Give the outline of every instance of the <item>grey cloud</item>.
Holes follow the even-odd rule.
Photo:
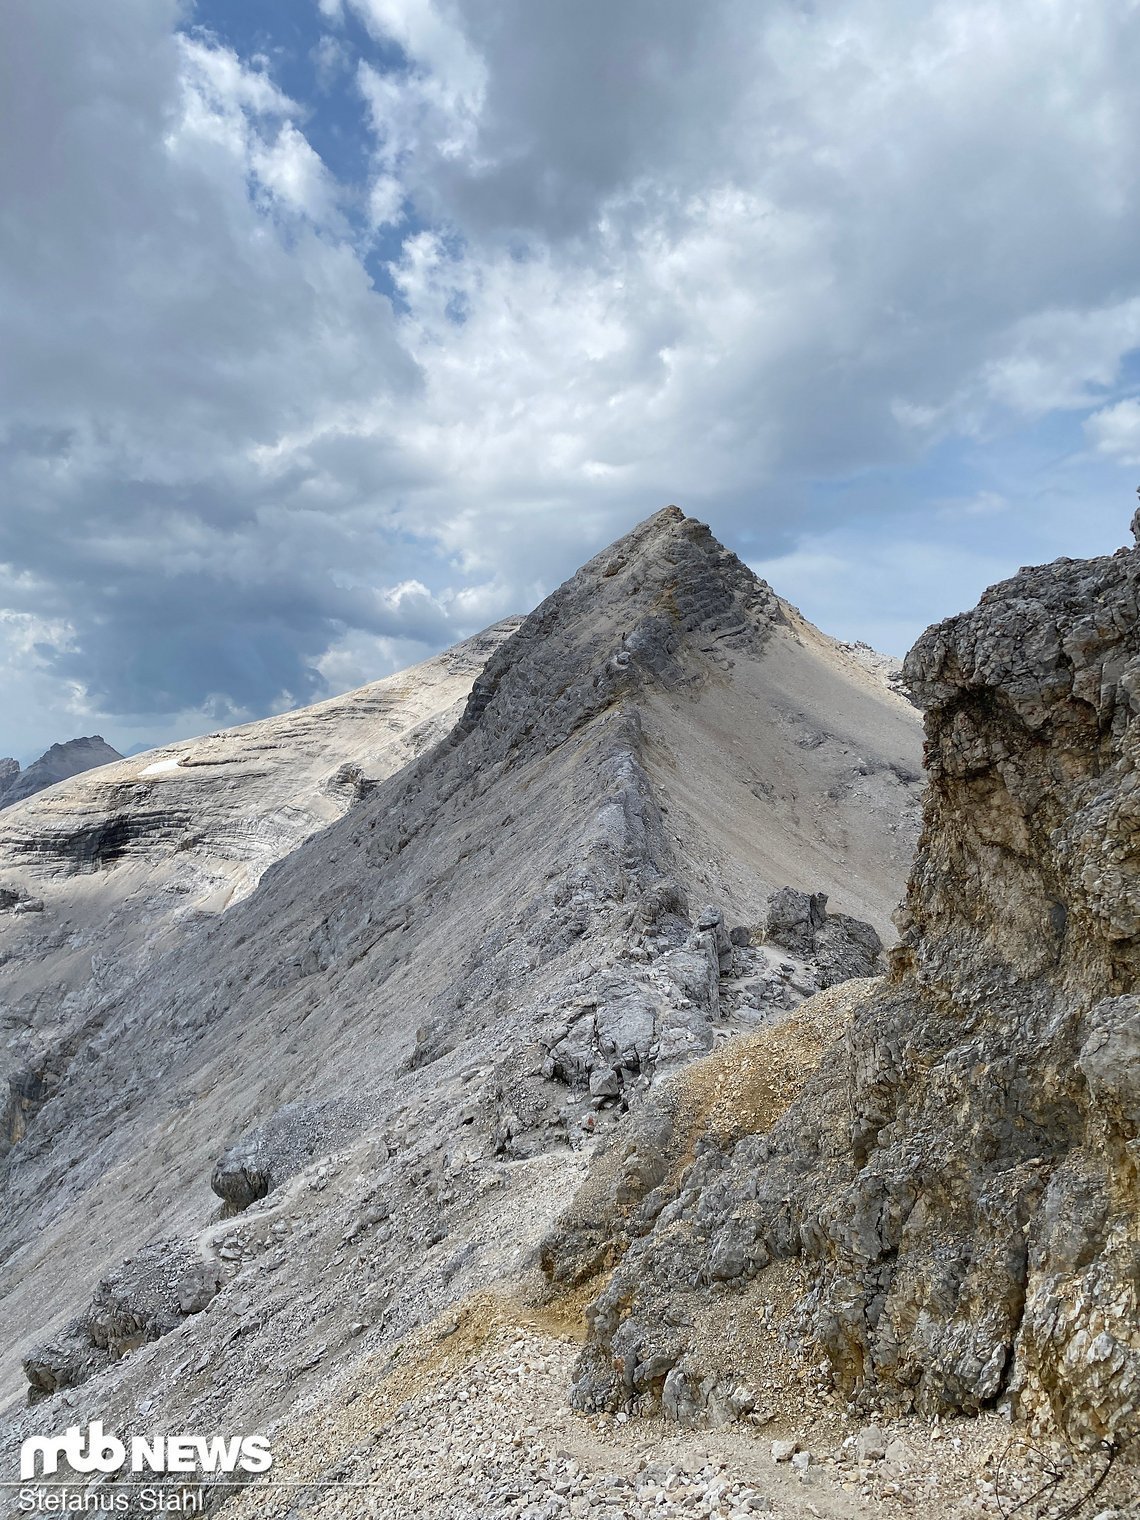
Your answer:
[[[294,435],[319,434],[330,415],[365,396],[372,405],[417,392],[420,376],[398,341],[390,308],[373,291],[354,251],[269,208],[250,205],[241,138],[248,120],[238,108],[203,132],[184,131],[186,62],[173,30],[181,8],[137,0],[96,7],[74,0],[46,6],[19,0],[5,11],[0,131],[15,149],[0,160],[0,343],[0,404],[5,420],[0,456],[0,560],[11,568],[5,601],[70,621],[73,646],[40,651],[51,673],[79,681],[102,710],[157,713],[195,706],[219,693],[236,709],[261,709],[286,692],[305,700],[320,689],[313,662],[347,623],[438,641],[447,635],[441,616],[387,609],[337,583],[358,562],[326,513],[318,466],[286,445],[280,461],[256,457]],[[370,453],[373,491],[407,479],[382,443]],[[254,83],[267,102],[268,134],[289,114],[272,85]],[[371,554],[371,569],[404,575],[407,552]]]
[[[694,229],[693,196],[725,186],[760,199],[774,228],[797,225],[804,242],[804,277],[796,280],[746,227],[719,227],[714,235],[741,248],[738,287],[794,304],[800,332],[789,353],[725,352],[734,390],[726,396],[714,377],[707,393],[722,418],[735,407],[779,429],[778,465],[827,473],[902,457],[918,446],[889,408],[896,397],[927,408],[954,408],[954,422],[989,400],[977,394],[982,367],[1016,342],[1016,322],[1036,313],[1093,307],[1136,287],[1134,251],[1140,231],[1139,101],[1132,84],[1140,63],[1140,11],[1107,4],[1047,10],[1031,4],[871,5],[854,0],[817,10],[797,5],[650,3],[535,7],[524,0],[461,0],[449,11],[487,67],[485,98],[468,152],[455,153],[430,109],[403,168],[428,217],[447,219],[479,246],[518,236],[549,244],[572,269],[605,262],[600,226],[668,250]]]
[[[741,59],[725,38],[729,16],[715,6],[696,6],[685,0],[631,0],[619,6],[596,0],[571,6],[536,7],[524,0],[472,0],[458,9],[468,36],[489,67],[487,102],[480,121],[476,162],[466,164],[442,154],[432,165],[424,187],[434,191],[432,209],[474,234],[496,229],[537,233],[550,239],[589,234],[600,204],[645,182],[651,196],[700,183],[719,155],[724,96],[734,97],[745,83]]]
[[[334,247],[303,226],[275,237],[271,217],[255,215],[247,196],[248,169],[222,131],[164,145],[179,123],[186,72],[171,27],[179,12],[173,5],[127,0],[96,8],[74,0],[48,6],[17,0],[6,12],[5,80],[0,98],[4,136],[19,149],[4,156],[0,192],[4,255],[2,285],[6,348],[4,415],[31,423],[72,413],[88,423],[102,449],[145,447],[184,459],[205,443],[212,463],[220,447],[271,441],[366,388],[390,393],[414,386],[418,377],[395,338],[386,304],[377,300],[352,250]]]
[[[424,598],[386,608],[367,592],[330,593],[328,587],[299,585],[296,574],[288,583],[240,586],[215,578],[143,575],[123,580],[97,601],[94,613],[103,612],[101,637],[78,650],[45,651],[49,666],[61,677],[81,681],[94,703],[111,712],[143,713],[198,708],[220,720],[263,708],[270,700],[286,694],[295,704],[315,700],[325,693],[314,662],[349,627],[388,637],[407,639],[434,648],[447,641],[448,625],[440,610]]]

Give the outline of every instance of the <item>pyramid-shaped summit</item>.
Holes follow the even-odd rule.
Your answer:
[[[459,733],[469,733],[491,705],[497,708],[491,727],[505,733],[517,717],[530,732],[537,724],[547,740],[554,741],[648,679],[664,685],[686,682],[686,657],[712,652],[715,645],[761,651],[773,625],[787,623],[783,605],[768,586],[714,538],[708,527],[672,505],[651,516],[581,568],[525,619],[516,637],[502,647],[477,680]]]
[[[909,1424],[908,1439],[925,1439],[927,1421],[999,1409],[1015,1424],[989,1469],[1007,1513],[1041,1502],[1040,1514],[1134,1514],[1140,1429],[1140,1177],[1140,872],[1136,844],[1140,710],[1140,548],[1101,557],[1029,567],[986,591],[977,607],[927,630],[906,657],[906,681],[925,711],[927,777],[922,840],[910,877],[889,979],[849,986],[851,1021],[783,1114],[771,1100],[780,1068],[769,1049],[738,1050],[686,1069],[688,1092],[653,1095],[624,1134],[624,1152],[655,1158],[612,1187],[613,1164],[602,1154],[543,1255],[555,1281],[595,1266],[599,1240],[611,1243],[572,1394],[581,1409],[663,1411],[682,1421],[795,1411],[763,1385],[794,1345],[851,1412]],[[960,1513],[961,1470],[941,1494],[924,1487],[921,1513]],[[858,1449],[885,1454],[881,1427],[860,1436]]]

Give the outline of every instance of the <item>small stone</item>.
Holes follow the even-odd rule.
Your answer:
[[[856,1441],[857,1456],[860,1462],[879,1461],[886,1456],[886,1439],[881,1427],[873,1424],[864,1428],[859,1434]]]
[[[787,1463],[791,1461],[798,1449],[798,1442],[794,1440],[776,1440],[771,1443],[771,1452],[772,1460],[777,1463]]]

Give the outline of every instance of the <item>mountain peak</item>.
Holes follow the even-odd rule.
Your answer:
[[[57,783],[96,767],[123,759],[119,752],[106,743],[101,735],[92,735],[52,744],[47,751],[22,772],[16,761],[0,760],[0,808],[5,808]]]
[[[669,505],[645,518],[582,566],[577,575],[589,577],[600,573],[604,576],[608,567],[616,561],[624,561],[647,555],[653,560],[656,555],[659,568],[664,569],[675,561],[679,545],[683,542],[718,559],[726,556],[737,564],[741,563],[716,538],[707,524],[697,518],[688,516],[677,505]]]
[[[783,605],[772,589],[715,538],[707,525],[671,505],[644,520],[589,561],[524,620],[516,635],[501,646],[477,681],[455,737],[464,738],[478,723],[495,728],[509,749],[531,734],[550,746],[647,681],[668,686],[684,684],[694,677],[693,660],[727,647],[760,653],[774,627],[787,621]]]
[[[0,995],[21,1033],[5,1050],[10,1098],[0,1139],[9,1203],[0,1231],[9,1335],[36,1397],[75,1383],[78,1421],[95,1408],[110,1428],[132,1418],[160,1361],[107,1357],[123,1305],[157,1274],[172,1290],[170,1314],[145,1311],[147,1339],[186,1319],[180,1287],[189,1262],[210,1268],[187,1301],[218,1300],[161,1350],[165,1418],[182,1420],[200,1385],[166,1374],[176,1344],[221,1371],[192,1417],[226,1427],[283,1406],[279,1345],[328,1378],[357,1343],[346,1306],[386,1338],[531,1259],[592,1147],[664,1076],[729,1034],[780,1016],[823,975],[874,966],[917,827],[919,715],[799,618],[700,522],[669,506],[640,523],[583,567],[482,657],[459,723],[387,775],[360,786],[347,760],[391,729],[392,706],[356,698],[211,737],[71,783],[0,828],[0,866],[14,898],[0,925]],[[291,1243],[273,1274],[239,1268],[269,1192]],[[274,860],[240,901],[201,896],[210,878],[230,880],[236,853]],[[752,946],[774,897],[800,949]],[[421,672],[389,678],[409,711],[432,695]],[[300,841],[293,819],[307,795],[329,821]],[[239,1298],[251,1332],[234,1341],[228,1307]],[[388,1209],[384,1238],[361,1221],[374,1206]],[[210,1189],[243,1217],[218,1222]],[[99,1241],[77,1265],[72,1241]],[[290,1182],[319,1163],[313,1188]],[[99,954],[59,955],[78,941]]]

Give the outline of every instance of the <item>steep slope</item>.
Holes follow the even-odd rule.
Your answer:
[[[362,795],[434,743],[453,725],[487,657],[519,624],[510,619],[409,670],[320,704],[105,765],[28,799],[0,817],[0,1004],[8,1041],[0,1060],[0,1076],[38,1069],[44,1049],[79,1026],[91,1010],[124,993],[156,958],[253,890],[265,869],[356,805]]]
[[[763,661],[743,660],[724,644],[721,631],[698,643],[697,652],[715,674],[682,697],[662,689],[647,690],[640,704],[649,773],[687,862],[686,877],[748,915],[775,885],[825,889],[845,910],[871,922],[889,942],[900,877],[905,875],[913,850],[921,767],[914,748],[914,707],[783,602],[778,636],[769,640]],[[741,713],[763,714],[764,721],[741,730]]]
[[[845,1032],[783,1118],[773,1104],[739,1105],[730,1124],[705,1124],[702,1091],[764,1091],[766,1048],[741,1048],[727,1070],[691,1071],[665,1104],[639,1121],[661,1154],[687,1157],[656,1190],[634,1186],[618,1202],[595,1182],[593,1209],[572,1211],[545,1248],[552,1277],[570,1277],[607,1232],[628,1249],[589,1314],[592,1333],[575,1375],[580,1406],[661,1408],[689,1421],[763,1408],[763,1370],[781,1325],[811,1364],[822,1356],[839,1391],[865,1409],[969,1414],[1004,1402],[1037,1433],[1058,1434],[1107,1460],[1134,1447],[1140,1428],[1140,857],[1136,847],[1140,747],[1140,549],[1086,562],[1058,560],[989,589],[976,609],[928,630],[906,659],[906,678],[924,708],[929,779],[922,834],[887,984],[847,984],[826,1017]],[[728,1320],[769,1329],[726,1340]]]
[[[4,1309],[16,1357],[4,1369],[14,1394],[22,1355],[44,1399],[16,1427],[41,1428],[98,1414],[125,1433],[149,1425],[263,1428],[318,1390],[353,1358],[391,1344],[447,1303],[491,1281],[517,1279],[602,1136],[664,1075],[742,1025],[765,1023],[851,960],[874,961],[874,935],[806,893],[885,924],[906,874],[918,788],[918,715],[839,646],[819,635],[696,523],[672,507],[647,521],[556,591],[490,656],[453,731],[262,875],[256,890],[148,965],[146,977],[90,1003],[82,1023],[48,1046],[15,1095],[20,1131],[5,1168]],[[797,948],[749,946],[745,927],[766,928],[770,893],[786,886],[776,931]]]
[[[6,808],[60,782],[95,768],[121,760],[122,756],[98,734],[52,745],[44,754],[22,771],[13,759],[0,759],[0,809]]]

